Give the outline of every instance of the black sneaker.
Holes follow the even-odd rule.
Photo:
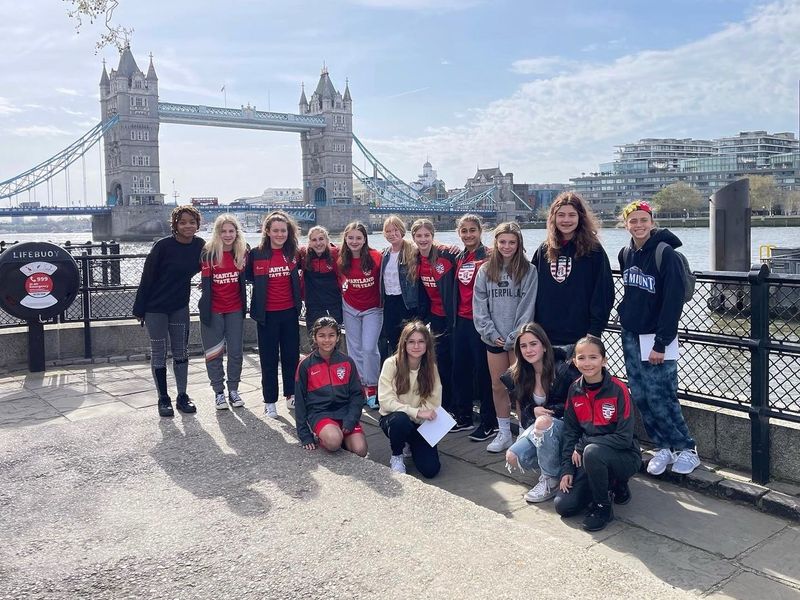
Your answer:
[[[177,395],[176,402],[176,408],[180,411],[184,413],[196,413],[196,407],[189,397],[186,393],[182,393]]]
[[[604,503],[592,503],[589,508],[589,511],[583,521],[583,529],[590,532],[599,531],[605,528],[607,524],[614,520],[613,505],[610,501]]]
[[[457,432],[469,430],[473,428],[473,423],[471,418],[465,418],[457,418],[455,425],[451,428],[450,432]]]
[[[628,482],[619,483],[617,482],[612,487],[611,491],[613,496],[614,502],[619,505],[625,505],[629,503],[631,499],[631,493]]]
[[[161,417],[174,417],[174,411],[171,402],[171,398],[167,395],[165,396],[160,396],[158,400],[158,412]]]
[[[482,423],[467,437],[473,441],[483,441],[487,440],[492,437],[495,433],[499,431],[499,428],[490,426],[486,427]]]

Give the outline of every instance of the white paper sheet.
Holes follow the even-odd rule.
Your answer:
[[[440,406],[436,410],[437,417],[433,420],[427,420],[422,423],[418,429],[421,436],[428,442],[431,447],[435,447],[452,428],[455,424],[455,421],[449,413]]]
[[[651,350],[652,351],[655,340],[655,334],[639,334],[641,360],[644,362],[648,361]],[[665,349],[665,360],[677,360],[679,356],[679,352],[678,337],[676,336],[674,340]]]

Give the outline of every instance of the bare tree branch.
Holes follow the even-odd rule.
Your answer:
[[[133,29],[113,24],[113,13],[119,4],[119,0],[62,0],[70,6],[67,10],[68,16],[76,20],[75,32],[79,33],[86,19],[90,25],[102,17],[106,31],[100,35],[100,39],[95,45],[95,53],[99,52],[105,46],[112,45],[121,51],[129,44]]]

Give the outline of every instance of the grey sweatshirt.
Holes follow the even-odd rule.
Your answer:
[[[512,350],[518,330],[525,324],[533,320],[534,314],[538,280],[537,269],[531,268],[519,284],[515,283],[505,270],[498,283],[490,282],[486,274],[488,263],[484,263],[479,270],[475,281],[473,297],[473,316],[474,326],[484,342],[494,347],[494,340],[501,337],[505,340],[504,349],[508,351]]]

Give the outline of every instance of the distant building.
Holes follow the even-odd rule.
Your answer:
[[[417,180],[408,185],[419,194],[427,197],[430,201],[443,200],[447,198],[447,191],[444,181],[438,178],[437,171],[434,170],[430,162],[426,161],[423,166],[423,173],[419,175]]]
[[[650,199],[661,189],[679,181],[687,183],[705,195],[710,195],[728,183],[750,175],[771,175],[782,189],[800,189],[800,168],[798,161],[800,147],[794,133],[768,133],[764,131],[741,132],[736,136],[707,140],[660,138],[649,138],[617,147],[617,158],[614,162],[601,164],[599,171],[571,179],[573,188],[592,204],[596,212],[614,214],[621,206],[635,199]]]

